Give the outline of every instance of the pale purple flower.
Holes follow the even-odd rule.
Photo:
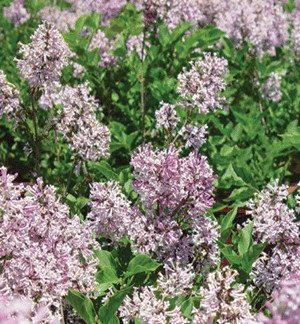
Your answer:
[[[105,34],[105,33],[100,30],[98,30],[96,34],[93,37],[90,44],[89,49],[91,51],[95,49],[99,50],[99,54],[100,58],[99,65],[103,67],[105,67],[111,65],[115,65],[117,62],[117,57],[114,57],[112,53],[115,45],[113,40],[108,39]]]
[[[248,202],[249,213],[253,219],[253,233],[258,242],[266,242],[272,244],[277,244],[281,242],[288,243],[294,243],[299,244],[300,237],[299,222],[297,224],[294,210],[289,208],[286,203],[287,201],[288,193],[287,186],[278,184],[278,179],[272,184],[270,184],[263,190],[260,193],[256,194],[254,198]]]
[[[213,173],[207,162],[205,157],[200,155],[196,152],[192,152],[189,156],[182,158],[179,157],[179,152],[172,146],[165,150],[154,150],[151,144],[147,144],[139,148],[132,158],[131,163],[134,169],[134,180],[133,185],[135,190],[140,194],[142,201],[148,209],[155,203],[161,208],[168,208],[172,213],[187,210],[187,215],[191,217],[195,216],[199,217],[205,213],[207,209],[211,207],[213,203],[212,191]]]
[[[130,218],[131,212],[130,205],[124,194],[122,193],[119,185],[115,181],[110,181],[105,184],[99,183],[94,183],[91,185],[90,200],[90,205],[91,211],[88,213],[87,218],[91,226],[96,233],[117,241],[127,234],[129,226],[131,226]]]
[[[61,319],[59,315],[53,315],[50,309],[47,305],[37,304],[25,297],[19,296],[6,296],[0,295],[0,322],[3,324],[37,324],[42,323],[57,324],[61,323]]]
[[[17,120],[22,116],[18,116],[20,111],[20,104],[19,93],[17,89],[12,85],[7,82],[6,77],[2,70],[0,70],[0,118],[3,114],[6,115],[10,120],[15,119],[13,120]]]
[[[191,124],[186,124],[188,125],[183,126],[180,131],[180,135],[182,136],[185,141],[185,147],[187,148],[191,147],[197,150],[198,149],[206,142],[206,138],[208,126],[206,125],[200,127],[194,126]]]
[[[10,6],[4,8],[3,11],[3,16],[10,20],[11,22],[14,26],[18,26],[24,23],[31,18],[29,13],[24,6],[24,0],[13,0],[10,5]]]
[[[132,297],[126,296],[123,303],[119,309],[119,314],[122,319],[124,323],[129,323],[131,320],[138,319],[143,323],[152,324],[164,323],[181,324],[187,324],[188,320],[184,318],[180,311],[180,307],[176,307],[172,310],[169,310],[170,304],[167,300],[159,299],[155,294],[156,291],[154,287],[150,286],[146,286],[139,289],[135,287]]]
[[[83,75],[86,71],[84,67],[85,66],[81,66],[83,65],[77,63],[73,63],[72,65],[73,69],[73,76],[77,78],[79,78],[83,76]]]
[[[269,77],[265,83],[262,88],[263,95],[266,99],[274,102],[278,102],[280,101],[282,96],[281,87],[281,75],[278,73],[271,73]]]
[[[188,107],[193,107],[194,109],[198,109],[199,113],[207,114],[209,111],[213,111],[224,106],[226,100],[225,97],[221,96],[221,92],[225,90],[226,84],[224,77],[227,72],[227,60],[219,57],[215,54],[208,53],[204,53],[204,58],[200,60],[191,63],[191,67],[188,71],[186,68],[178,75],[178,92],[180,95],[184,105]]]
[[[47,22],[43,22],[31,37],[31,43],[27,44],[21,44],[20,52],[21,52],[23,58],[16,61],[21,74],[31,87],[42,87],[47,83],[51,83],[57,81],[59,81],[63,67],[67,65],[72,54],[60,33],[58,31],[55,27]]]
[[[224,324],[231,323],[235,324],[244,323],[250,323],[254,318],[250,311],[250,305],[247,301],[246,296],[243,291],[244,289],[243,285],[236,284],[236,278],[238,274],[237,270],[230,269],[228,266],[214,272],[209,273],[203,287],[201,287],[200,292],[202,298],[200,302],[200,308],[193,311],[194,316],[193,323],[215,323]]]
[[[1,269],[0,280],[1,294],[9,296],[16,294],[47,305],[51,305],[57,310],[61,300],[71,288],[87,293],[92,292],[94,288],[95,274],[97,270],[97,263],[93,256],[93,249],[98,247],[97,242],[93,240],[89,227],[76,216],[69,218],[69,208],[60,202],[56,195],[53,187],[44,185],[41,179],[38,179],[35,185],[14,184],[15,177],[8,174],[6,168],[2,167],[0,173],[0,209],[1,213],[0,224],[0,263]]]
[[[130,54],[135,51],[137,51],[136,52],[141,60],[143,60],[144,59],[146,54],[147,48],[149,46],[149,42],[146,42],[145,40],[144,49],[143,48],[143,38],[144,36],[142,32],[142,34],[136,35],[130,35],[127,40],[126,44],[127,52]]]
[[[271,324],[294,324],[299,323],[300,317],[300,276],[299,272],[290,274],[287,278],[285,278],[281,281],[278,287],[272,294],[272,301],[267,302],[267,308],[272,318],[268,318],[262,315],[259,316],[260,323]]]
[[[195,277],[195,273],[193,270],[192,264],[182,265],[177,262],[172,262],[164,265],[164,273],[160,272],[157,281],[157,288],[162,294],[164,296],[174,298],[172,297],[189,295],[193,287],[193,281]]]
[[[56,95],[51,95],[50,98],[56,100],[56,104],[62,105],[63,109],[58,118],[56,126],[57,129],[69,143],[71,148],[74,153],[79,155],[82,159],[94,161],[102,157],[106,157],[109,155],[110,133],[107,127],[103,125],[98,121],[96,116],[97,102],[95,98],[89,94],[90,88],[85,84],[74,87],[66,86]]]
[[[289,35],[288,33],[289,27],[288,16],[283,9],[282,4],[273,2],[275,0],[267,0],[263,1],[259,0],[246,0],[244,1],[234,0],[220,2],[222,4],[215,13],[213,20],[217,27],[226,32],[236,45],[240,46],[243,42],[248,41],[253,44],[257,54],[261,55],[266,52],[270,54],[275,54],[275,48],[284,45],[288,42]]]
[[[289,275],[291,273],[300,271],[300,247],[296,245],[296,246],[283,245],[278,245],[269,252],[269,255],[265,253],[255,262],[252,272],[254,276],[254,281],[256,285],[263,286],[267,291],[271,291],[278,286],[279,282],[283,279],[287,278]]]
[[[179,120],[179,119],[176,112],[175,106],[171,104],[162,102],[160,104],[160,108],[155,112],[156,122],[156,127],[159,128],[166,129],[164,130],[170,131],[175,129]]]
[[[75,11],[71,9],[60,10],[59,8],[50,6],[47,6],[43,8],[38,12],[38,16],[44,21],[46,21],[54,25],[61,32],[66,32],[75,27],[76,22],[80,17],[80,16],[84,15],[84,12],[81,12]]]

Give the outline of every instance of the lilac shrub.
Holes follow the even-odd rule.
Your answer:
[[[93,257],[93,249],[97,247],[97,243],[93,240],[90,229],[76,216],[70,219],[68,207],[59,201],[52,186],[45,186],[40,178],[34,185],[19,184],[13,183],[17,176],[8,174],[6,168],[2,167],[0,185],[0,208],[1,212],[0,227],[0,236],[1,244],[0,253],[2,270],[0,276],[1,295],[11,296],[16,295],[22,296],[43,304],[54,307],[58,311],[61,300],[71,288],[87,293],[92,292],[95,286],[95,276],[97,263]]]
[[[208,53],[204,53],[204,58],[195,62],[191,62],[191,68],[188,70],[186,69],[178,75],[178,93],[180,94],[183,103],[185,107],[191,107],[195,109],[198,109],[199,113],[206,114],[209,112],[223,107],[225,103],[225,97],[220,95],[226,86],[226,81],[223,79],[227,72],[227,60],[220,58],[215,54]]]
[[[60,33],[58,31],[55,27],[47,22],[43,22],[31,37],[31,43],[27,44],[21,44],[20,52],[21,52],[23,58],[17,60],[17,65],[23,78],[28,81],[29,85],[33,88],[40,88],[47,84],[59,81],[63,67],[67,65],[72,54]]]

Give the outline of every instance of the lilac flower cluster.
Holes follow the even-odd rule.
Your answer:
[[[140,35],[130,35],[127,40],[126,45],[127,51],[129,54],[133,52],[135,50],[141,60],[143,60],[145,57],[146,50],[149,45],[148,42],[145,42],[144,47],[145,45],[144,52],[143,51],[143,34],[138,34]]]
[[[243,291],[244,287],[241,285],[234,286],[238,274],[236,270],[230,269],[229,267],[225,267],[215,272],[209,273],[204,287],[201,287],[200,292],[202,297],[199,309],[194,309],[194,314],[193,323],[218,323],[222,324],[233,323],[251,323],[254,319],[254,318],[250,311],[250,306]]]
[[[160,323],[188,324],[188,322],[182,315],[179,307],[175,307],[173,310],[169,310],[170,304],[167,300],[159,299],[156,295],[156,289],[151,286],[146,286],[139,289],[135,287],[132,297],[126,296],[123,303],[119,309],[119,313],[124,323],[130,323],[134,318],[139,319],[143,323],[155,324]]]
[[[248,204],[249,212],[254,220],[253,227],[253,231],[254,235],[259,242],[267,242],[271,244],[283,243],[292,244],[299,244],[300,236],[299,225],[296,221],[295,211],[289,208],[286,203],[288,195],[288,187],[284,185],[279,186],[278,179],[273,184],[270,184],[263,190],[259,193],[255,195],[254,199],[250,200]]]
[[[0,276],[1,295],[12,296],[16,295],[25,297],[36,302],[51,306],[57,309],[61,300],[70,288],[76,289],[83,292],[91,292],[94,288],[94,278],[97,264],[93,256],[92,248],[97,247],[97,242],[93,240],[90,229],[76,216],[70,219],[68,207],[60,202],[57,198],[53,187],[44,185],[40,178],[34,185],[16,184],[12,181],[17,177],[8,174],[6,169],[2,167],[0,173],[0,209],[1,213],[0,224],[0,265],[2,270]]]
[[[216,54],[204,53],[204,58],[195,62],[191,62],[191,66],[190,70],[184,69],[178,76],[178,91],[185,107],[189,107],[198,108],[199,113],[207,114],[211,110],[215,110],[223,107],[226,99],[219,94],[225,89],[226,85],[224,78],[227,72],[227,59],[219,58]]]
[[[268,254],[263,254],[256,262],[253,269],[256,284],[264,286],[267,290],[271,291],[278,284],[282,277],[287,277],[290,272],[296,272],[300,270],[299,254],[300,250],[300,233],[299,222],[296,221],[295,211],[289,208],[286,203],[288,195],[287,186],[279,186],[277,179],[272,185],[270,184],[260,193],[255,196],[248,204],[253,220],[253,234],[258,242],[267,243],[273,245]]]
[[[146,144],[137,150],[137,151],[132,157],[131,164],[134,169],[133,173],[135,179],[133,183],[134,188],[140,196],[142,201],[147,208],[152,208],[156,203],[161,210],[168,208],[172,214],[180,211],[184,215],[188,218],[197,218],[204,214],[208,208],[212,207],[213,201],[212,195],[213,187],[213,173],[207,162],[206,158],[194,152],[190,153],[187,157],[179,158],[179,152],[172,146],[165,150],[154,150],[151,144]]]
[[[43,8],[38,12],[38,15],[42,20],[52,24],[61,32],[66,32],[75,27],[75,24],[79,17],[85,13],[83,12],[79,12],[72,9],[68,9],[60,10],[59,8],[50,6],[47,6]]]
[[[114,48],[114,41],[107,38],[104,32],[103,32],[99,30],[93,37],[90,44],[89,49],[89,50],[93,50],[95,49],[99,50],[99,52],[100,60],[99,65],[103,67],[116,64],[117,62],[117,58],[113,56],[112,52]]]
[[[263,94],[266,99],[274,102],[278,102],[280,101],[282,96],[281,87],[281,75],[277,73],[271,73],[268,79],[263,86],[262,89]]]
[[[275,54],[275,48],[279,46],[284,45],[288,42],[289,36],[289,23],[287,14],[283,10],[282,4],[271,0],[259,1],[261,0],[247,0],[245,1],[231,0],[229,1],[219,1],[222,5],[218,4],[214,9],[215,13],[213,20],[217,27],[225,31],[234,42],[239,45],[245,41],[250,41],[253,45],[258,55],[262,55],[265,51],[271,54]]]
[[[63,67],[67,65],[72,54],[67,45],[58,31],[55,27],[47,22],[43,22],[31,37],[31,43],[27,44],[22,44],[20,51],[23,57],[22,59],[17,60],[17,65],[24,79],[28,81],[29,85],[34,88],[36,87],[40,88],[47,84],[59,81]]]
[[[300,271],[300,247],[298,246],[278,245],[271,251],[271,255],[264,253],[257,261],[254,265],[252,272],[254,276],[254,281],[257,285],[262,286],[269,292],[276,288],[282,278],[287,278],[289,275],[291,273]]]
[[[63,106],[63,109],[57,119],[56,128],[69,143],[73,152],[85,160],[89,160],[94,161],[102,157],[107,157],[109,153],[110,133],[107,127],[103,125],[98,121],[96,116],[97,102],[94,97],[89,95],[90,88],[85,84],[74,87],[66,86],[61,88],[61,89],[58,93],[49,91],[49,97],[43,98],[43,104],[46,105],[53,103]]]
[[[87,218],[93,230],[98,234],[104,235],[117,241],[123,237],[127,232],[127,230],[130,226],[130,219],[129,215],[131,214],[130,205],[125,196],[121,191],[120,186],[116,182],[110,181],[106,184],[98,183],[93,183],[91,187],[90,198],[91,202],[90,203],[91,211],[88,215]]]
[[[187,124],[181,128],[180,133],[183,138],[185,141],[185,147],[191,147],[195,149],[199,149],[206,141],[206,138],[208,126],[206,125],[200,127],[194,126],[190,124]]]
[[[4,114],[10,119],[18,117],[18,115],[20,108],[19,93],[15,88],[15,87],[7,82],[6,77],[2,70],[0,70],[0,117]]]
[[[29,19],[30,19],[30,15],[24,6],[24,0],[13,0],[10,5],[9,7],[5,7],[3,10],[3,16],[10,20],[11,22],[14,26],[18,26],[24,23]]]
[[[132,243],[132,250],[148,254],[154,253],[158,258],[166,263],[177,262],[186,265],[192,261],[197,269],[209,268],[216,265],[219,260],[218,250],[216,241],[218,236],[217,225],[210,219],[204,216],[208,208],[212,206],[213,202],[212,193],[213,189],[212,185],[213,179],[212,171],[208,165],[206,159],[195,151],[186,157],[181,158],[178,151],[173,147],[162,151],[154,149],[151,144],[145,144],[133,155],[131,163],[134,169],[134,178],[133,187],[139,195],[144,207],[131,207],[115,183],[110,182],[105,185],[97,183],[92,185],[91,198],[91,211],[88,216],[92,228],[100,234],[107,236],[113,239],[128,235]],[[185,220],[194,230],[186,234],[180,227],[178,220]]]
[[[156,122],[156,127],[164,129],[168,131],[171,131],[175,129],[177,125],[179,119],[177,116],[176,110],[174,105],[167,103],[161,102],[160,104],[160,108],[155,112]]]
[[[60,317],[55,315],[51,314],[50,310],[47,306],[43,305],[35,305],[30,299],[23,297],[10,296],[10,297],[0,295],[0,322],[4,324],[22,324],[39,323],[60,324]]]
[[[281,323],[290,324],[294,324],[299,322],[300,314],[300,276],[299,272],[297,273],[290,274],[290,276],[281,281],[278,287],[272,294],[272,302],[267,302],[267,307],[271,315],[271,319],[267,318],[262,315],[259,318],[260,323],[271,324],[277,324]]]

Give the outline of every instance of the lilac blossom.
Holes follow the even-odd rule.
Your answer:
[[[278,287],[272,294],[272,301],[267,302],[267,308],[272,318],[268,318],[261,314],[259,315],[258,320],[260,323],[271,324],[294,324],[299,322],[300,314],[300,276],[299,272],[297,273],[291,273],[288,277],[283,279],[280,283]]]
[[[131,212],[130,205],[124,194],[122,193],[119,185],[115,181],[110,181],[105,184],[98,183],[94,183],[91,185],[90,200],[91,200],[90,205],[91,210],[87,217],[87,219],[93,229],[98,235],[100,234],[108,237],[116,241],[122,238],[127,232],[127,230],[131,224],[130,219]]]
[[[206,138],[208,126],[206,125],[200,127],[194,126],[190,124],[186,124],[188,125],[183,126],[180,131],[180,135],[182,136],[185,141],[185,147],[187,148],[191,147],[197,150],[198,149],[206,142]]]
[[[269,77],[265,83],[262,88],[263,95],[266,99],[274,102],[278,102],[280,101],[282,96],[281,87],[281,75],[278,73],[271,73]]]
[[[295,211],[289,208],[286,203],[288,195],[287,186],[278,184],[278,179],[272,184],[270,184],[263,190],[259,193],[248,203],[249,213],[252,217],[254,222],[253,225],[253,233],[256,239],[260,242],[266,242],[272,244],[277,244],[281,242],[289,244],[299,244],[300,233],[299,228],[299,223],[296,222]]]
[[[179,120],[179,119],[176,112],[175,106],[171,104],[162,102],[160,104],[160,108],[155,112],[156,122],[156,127],[159,128],[166,129],[164,130],[170,131],[175,129]]]
[[[20,104],[19,93],[17,89],[12,85],[7,82],[6,77],[2,70],[0,70],[0,117],[4,114],[10,119],[17,119],[18,121],[18,117],[20,110]]]
[[[60,316],[53,315],[50,309],[46,305],[42,305],[36,304],[28,298],[19,296],[0,296],[0,322],[3,324],[22,324],[39,323],[60,324],[61,320]]]
[[[127,40],[126,45],[127,51],[129,54],[135,51],[141,60],[143,60],[144,59],[146,54],[146,50],[150,43],[145,41],[145,44],[143,45],[143,41],[144,36],[142,32],[142,34],[136,35],[130,35]],[[143,48],[144,45],[144,50]]]
[[[195,277],[195,273],[193,270],[192,264],[188,264],[183,266],[176,262],[172,262],[169,264],[164,264],[164,275],[160,271],[157,281],[157,289],[161,292],[163,296],[170,297],[182,296],[189,295],[193,287],[193,281]]]
[[[47,6],[43,8],[38,12],[38,15],[42,20],[52,24],[61,32],[66,32],[75,27],[76,22],[80,16],[84,14],[84,12],[81,12],[75,11],[71,9],[60,10],[59,8],[50,6]]]
[[[200,60],[191,63],[191,67],[189,70],[185,69],[178,75],[178,92],[180,95],[184,105],[188,107],[193,107],[194,109],[198,109],[199,113],[207,114],[211,110],[213,111],[224,106],[225,101],[225,97],[221,96],[221,92],[225,89],[226,85],[224,78],[227,72],[227,59],[219,58],[216,54],[204,53],[204,58]]]
[[[10,5],[10,6],[4,8],[3,11],[3,16],[10,20],[11,22],[14,26],[18,26],[24,23],[28,20],[30,19],[30,15],[24,6],[24,0],[13,0]]]
[[[243,291],[243,285],[237,285],[233,286],[236,282],[236,278],[239,273],[235,270],[231,269],[227,266],[217,271],[208,274],[208,276],[204,285],[200,290],[200,294],[202,297],[199,309],[194,309],[193,314],[194,314],[193,323],[218,323],[222,324],[233,323],[249,323],[254,320],[254,318],[250,311],[250,306]]]
[[[207,162],[205,157],[195,152],[190,153],[188,157],[179,158],[179,152],[172,146],[165,150],[154,150],[151,144],[147,144],[139,148],[132,158],[131,163],[134,169],[134,180],[133,185],[135,190],[140,194],[142,202],[149,208],[156,202],[162,208],[167,208],[177,212],[184,208],[189,210],[188,213],[192,218],[193,214],[203,215],[213,203],[212,193],[213,189],[212,183],[213,177],[212,171]]]
[[[67,45],[58,31],[54,26],[46,22],[43,22],[31,37],[31,43],[27,44],[21,44],[20,52],[24,58],[17,60],[17,65],[22,75],[28,82],[31,87],[42,87],[46,83],[52,83],[59,80],[62,72],[63,67],[67,65],[72,54]]]
[[[189,322],[183,317],[180,311],[179,307],[175,307],[173,310],[169,310],[171,304],[166,300],[160,299],[155,295],[156,291],[154,287],[150,286],[147,286],[139,288],[135,288],[132,297],[126,296],[123,303],[119,309],[119,314],[122,319],[124,323],[130,323],[131,320],[138,319],[143,323],[153,324],[162,323],[184,324]]]
[[[56,101],[55,103],[63,106],[63,109],[58,118],[56,126],[57,129],[69,143],[71,148],[74,153],[79,155],[82,159],[94,161],[102,157],[107,157],[109,153],[110,133],[107,127],[103,125],[98,121],[96,116],[97,102],[94,97],[89,95],[90,90],[86,83],[73,88],[69,86],[63,87],[59,93],[51,95],[51,99]]]
[[[213,20],[217,27],[226,32],[236,45],[240,45],[246,41],[250,41],[253,45],[258,55],[262,55],[266,52],[270,54],[275,54],[275,48],[284,45],[288,42],[289,35],[288,32],[289,26],[288,17],[280,3],[276,3],[272,0],[267,0],[263,1],[259,0],[248,0],[244,1],[234,0],[223,2],[220,1],[221,5],[216,11]]]
[[[276,288],[281,280],[288,277],[290,273],[296,272],[300,272],[300,247],[281,244],[272,249],[269,254],[264,253],[255,263],[252,272],[254,276],[254,280],[255,284],[259,286],[263,286],[269,292]]]
[[[97,242],[93,240],[89,227],[76,216],[70,219],[68,207],[60,202],[56,195],[53,187],[44,185],[40,178],[34,185],[16,184],[12,181],[17,177],[8,174],[6,168],[2,167],[0,173],[0,208],[1,212],[0,227],[0,238],[1,242],[0,253],[1,272],[0,277],[1,294],[8,296],[19,295],[52,307],[58,311],[61,300],[71,288],[87,293],[93,292],[94,286],[94,278],[98,265],[93,257],[93,248],[97,248]]]
[[[113,56],[114,42],[106,37],[105,33],[100,30],[98,30],[96,34],[93,37],[90,44],[89,49],[89,50],[93,50],[95,49],[99,50],[99,54],[100,58],[99,65],[103,67],[105,67],[111,65],[115,65],[117,62],[117,58]]]
[[[77,63],[73,63],[72,65],[73,69],[73,75],[75,78],[79,78],[83,76],[83,75],[86,71],[84,67],[85,66],[81,66],[83,65]]]

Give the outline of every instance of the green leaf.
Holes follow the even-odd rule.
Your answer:
[[[101,321],[101,323],[111,323],[111,321],[115,318],[115,314],[117,310],[123,301],[126,295],[130,293],[132,288],[133,287],[127,287],[123,289],[114,294],[112,297],[110,297],[104,305],[100,307],[98,314]]]
[[[68,301],[84,321],[88,324],[95,324],[95,318],[96,314],[93,303],[92,302],[89,298],[78,292],[74,290],[70,290],[67,296]]]
[[[113,258],[111,253],[108,251],[102,250],[100,251],[96,251],[94,252],[95,256],[99,259],[99,263],[100,269],[97,274],[97,280],[100,284],[107,283],[115,283],[119,281],[119,279],[117,275],[116,264]]]
[[[147,256],[146,255],[138,254],[130,261],[126,272],[125,277],[133,276],[133,275],[144,272],[147,273],[155,271],[160,265],[159,263]]]
[[[247,253],[251,242],[252,236],[251,238],[253,226],[253,222],[250,222],[241,230],[240,235],[240,239],[238,243],[238,250],[240,255]]]
[[[221,238],[223,242],[226,241],[231,230],[233,225],[233,220],[235,219],[237,212],[238,208],[236,207],[235,207],[225,216],[224,216],[221,222]]]

